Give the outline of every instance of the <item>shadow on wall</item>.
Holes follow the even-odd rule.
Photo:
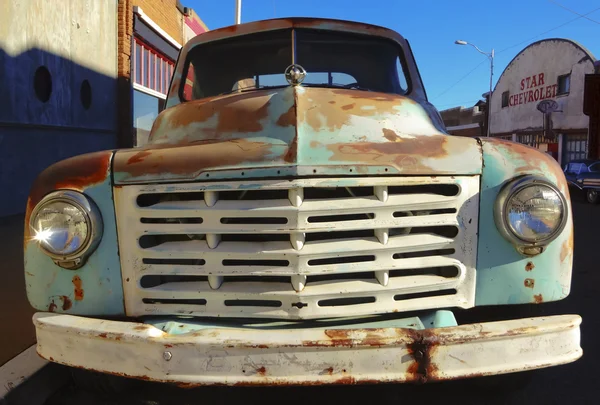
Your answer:
[[[34,343],[34,333],[31,321],[32,310],[27,302],[23,269],[23,218],[28,194],[33,181],[41,171],[57,161],[79,154],[116,147],[117,109],[117,79],[86,68],[63,57],[34,48],[15,56],[10,55],[0,48],[0,191],[0,256],[2,263],[0,274],[0,296],[5,304],[0,312],[0,324],[5,327],[0,348],[0,365]]]

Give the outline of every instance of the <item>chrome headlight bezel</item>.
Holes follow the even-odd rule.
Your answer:
[[[501,190],[496,199],[494,210],[495,223],[497,228],[504,238],[519,248],[528,247],[545,247],[559,236],[566,226],[568,219],[569,211],[566,198],[563,194],[556,186],[545,179],[538,176],[527,175],[509,181]],[[543,239],[534,241],[524,239],[515,233],[512,229],[507,214],[507,208],[510,201],[513,196],[524,189],[532,186],[541,186],[549,188],[560,198],[563,210],[560,224],[555,229],[550,235]]]
[[[39,248],[59,266],[68,269],[73,270],[81,267],[87,259],[96,249],[102,237],[103,231],[103,221],[99,209],[93,201],[80,192],[69,190],[59,190],[48,194],[35,206],[31,213],[29,223],[29,228],[32,232],[36,232],[35,225],[37,217],[41,209],[49,204],[57,202],[63,202],[76,207],[81,211],[85,219],[88,230],[85,240],[77,250],[67,255],[58,254],[47,249],[40,243]]]

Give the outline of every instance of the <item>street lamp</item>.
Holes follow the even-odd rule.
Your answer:
[[[236,0],[235,15],[235,24],[240,24],[241,22],[241,13],[242,1],[240,0]]]
[[[490,77],[489,90],[488,107],[487,105],[488,113],[487,138],[491,133],[491,109],[492,93],[493,71],[493,64],[495,52],[493,48],[490,53],[483,52],[475,45],[463,40],[456,40],[454,44],[461,45],[470,45],[474,47],[478,52],[488,57],[490,61]]]

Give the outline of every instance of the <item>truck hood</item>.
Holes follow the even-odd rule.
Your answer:
[[[115,184],[150,182],[190,181],[198,179],[265,177],[299,175],[363,175],[367,174],[434,175],[459,175],[480,174],[482,169],[481,149],[476,139],[450,136],[446,134],[422,105],[407,97],[380,93],[341,89],[300,87],[296,86],[227,95],[184,103],[165,110],[155,120],[150,137],[150,144],[145,147],[118,151],[114,156],[113,169]]]

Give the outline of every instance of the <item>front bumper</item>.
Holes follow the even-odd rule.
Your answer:
[[[110,321],[66,315],[39,313],[34,315],[38,353],[48,360],[66,365],[147,380],[174,383],[184,386],[219,384],[230,385],[267,385],[326,384],[427,381],[445,380],[508,373],[552,366],[572,362],[581,357],[579,315],[567,315],[476,324],[419,330],[399,328],[363,329],[300,329],[294,330],[210,329],[178,335],[168,334],[153,326],[139,323]]]

